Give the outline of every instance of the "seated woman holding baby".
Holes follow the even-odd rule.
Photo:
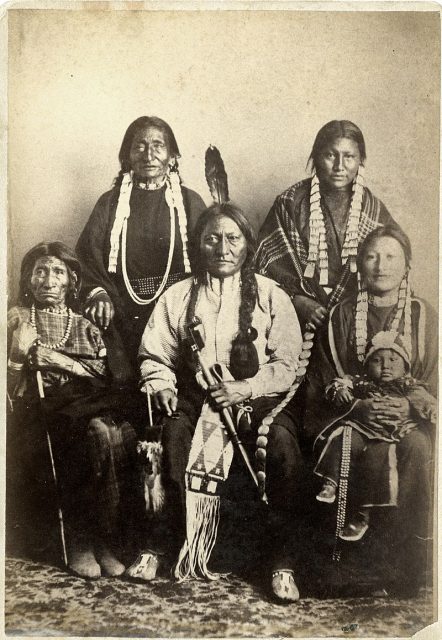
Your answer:
[[[427,303],[411,295],[409,281],[411,250],[409,238],[399,229],[387,226],[379,228],[370,233],[362,244],[358,256],[358,291],[356,296],[344,300],[334,308],[313,354],[308,374],[307,406],[304,426],[308,434],[314,438],[317,457],[316,473],[323,483],[316,497],[321,502],[338,504],[337,536],[345,541],[355,542],[361,539],[370,527],[372,512],[378,507],[392,507],[396,520],[397,547],[404,555],[399,564],[403,573],[399,582],[412,593],[418,588],[423,572],[427,541],[431,538],[432,468],[437,370],[437,326],[435,312]]]
[[[60,242],[42,242],[31,249],[24,257],[21,267],[19,303],[8,311],[8,394],[12,411],[7,429],[9,517],[21,509],[29,515],[38,499],[43,504],[40,493],[45,491],[47,501],[51,490],[50,482],[43,480],[42,468],[53,465],[61,511],[60,520],[65,562],[73,573],[85,578],[120,575],[126,570],[121,558],[122,518],[128,518],[128,510],[134,500],[136,433],[126,419],[131,408],[131,398],[124,389],[111,388],[104,345],[99,329],[76,312],[78,295],[81,285],[81,266],[73,251]],[[43,526],[44,518],[41,511],[37,514],[39,526]]]

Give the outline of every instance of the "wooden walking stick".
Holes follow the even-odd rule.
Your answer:
[[[201,324],[200,318],[195,317],[191,324],[187,326],[191,350],[196,355],[200,367],[206,382],[210,386],[217,383],[214,377],[201,354],[201,350],[204,346],[204,340],[198,328]],[[254,483],[258,488],[258,479],[243,445],[239,438],[238,434],[235,427],[231,407],[220,410],[224,423],[233,444],[238,450],[245,464]]]
[[[45,428],[48,447],[49,454],[51,462],[52,472],[55,487],[57,496],[58,519],[59,519],[61,543],[62,543],[63,559],[65,566],[67,566],[68,562],[64,527],[64,523],[59,494],[58,482],[54,459],[51,439],[47,428]],[[41,402],[45,399],[43,383],[41,371],[37,369],[36,376],[39,395]]]

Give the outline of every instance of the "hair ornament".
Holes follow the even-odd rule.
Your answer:
[[[309,244],[309,252],[304,276],[311,279],[314,275],[315,267],[319,258],[319,285],[328,286],[328,252],[326,238],[326,233],[323,212],[321,206],[320,184],[315,169],[313,173],[310,194]],[[364,188],[364,166],[360,164],[352,186],[352,194],[349,217],[347,224],[344,243],[341,252],[342,266],[349,262],[351,274],[357,272],[356,260],[360,238],[359,228]]]
[[[257,329],[252,326],[248,327],[247,336],[251,342],[255,341],[257,339],[258,335]]]
[[[403,340],[406,351],[411,354],[412,350],[411,339],[411,294],[409,280],[409,275],[407,270],[402,280],[399,288],[397,300],[397,308],[394,317],[387,330],[394,333],[399,334],[399,325],[402,319],[404,319]],[[355,327],[356,349],[357,357],[360,362],[364,362],[365,352],[367,343],[368,301],[368,293],[366,287],[362,282],[361,274],[358,271],[358,293],[355,314]]]
[[[116,273],[120,243],[120,236],[122,236],[122,260],[121,258],[123,276],[127,290],[133,301],[140,305],[146,305],[151,303],[161,295],[167,283],[171,267],[175,243],[175,209],[177,213],[182,245],[184,269],[185,273],[191,273],[191,268],[188,253],[187,221],[182,194],[180,177],[176,164],[168,173],[165,180],[166,184],[165,197],[169,209],[171,226],[169,250],[166,269],[161,283],[154,295],[148,299],[144,299],[137,295],[130,284],[126,266],[126,243],[127,221],[130,216],[130,197],[134,184],[132,171],[123,174],[116,211],[114,224],[111,231],[109,261],[108,269],[109,273]]]

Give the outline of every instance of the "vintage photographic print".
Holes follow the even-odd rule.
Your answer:
[[[207,638],[260,637],[437,637],[437,413],[440,127],[440,7],[434,3],[124,2],[80,2],[11,3],[3,9],[7,74],[4,218],[7,222],[7,317],[5,309],[5,570],[4,633],[9,636]]]

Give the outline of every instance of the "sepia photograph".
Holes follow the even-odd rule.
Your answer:
[[[441,8],[434,2],[89,2],[13,2],[0,6],[4,61],[2,149],[6,177],[2,193],[6,293],[4,307],[4,632],[7,637],[236,638],[438,638],[438,402]]]

